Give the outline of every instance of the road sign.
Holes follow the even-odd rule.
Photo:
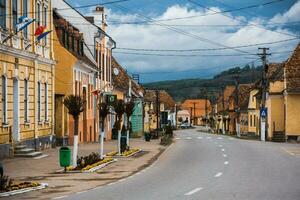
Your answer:
[[[117,95],[106,95],[106,102],[110,105],[114,103],[117,99]]]
[[[267,108],[265,107],[263,108],[261,108],[260,111],[260,115],[262,118],[266,118],[267,114]]]

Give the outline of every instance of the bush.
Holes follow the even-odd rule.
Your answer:
[[[172,136],[168,134],[166,134],[162,136],[161,139],[160,144],[165,146],[171,144],[172,142]]]
[[[101,159],[99,153],[96,153],[94,152],[90,154],[90,155],[78,158],[77,162],[77,166],[76,169],[81,169],[89,165],[91,165],[97,162],[101,161]]]
[[[168,125],[167,124],[165,134],[170,136],[173,137],[173,131],[172,126]]]

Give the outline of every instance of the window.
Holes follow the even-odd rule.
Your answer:
[[[77,54],[80,55],[80,40],[78,38],[77,43]]]
[[[23,0],[23,16],[28,16],[28,0]],[[23,31],[23,35],[26,39],[27,38],[28,32],[28,28],[26,27]]]
[[[83,46],[83,41],[81,41],[80,47],[81,51],[80,55],[81,54],[82,57],[84,53]]]
[[[41,122],[41,82],[38,82],[38,89],[37,87],[38,93],[38,122]]]
[[[15,29],[17,23],[18,17],[18,4],[17,6],[18,0],[12,0],[12,13],[13,25],[13,29]]]
[[[72,42],[71,40],[71,45],[72,51],[75,51],[75,39],[73,34],[71,37]]]
[[[28,84],[28,79],[25,79],[24,82],[24,119],[25,123],[28,122],[29,122],[28,114],[29,104],[29,98],[28,89],[29,91]]]
[[[254,126],[256,126],[256,116],[254,114],[253,118],[254,118],[253,124],[254,122]]]
[[[48,121],[48,83],[45,83],[45,121]]]
[[[0,27],[2,28],[6,28],[6,16],[7,18],[6,13],[6,0],[0,0],[0,14],[1,12],[0,17]]]
[[[65,46],[68,50],[69,48],[69,35],[67,31],[65,33]]]
[[[44,13],[43,11],[44,15],[43,16],[44,26],[47,27],[47,7],[44,7]],[[44,37],[44,44],[47,45],[47,37]]]
[[[3,124],[7,124],[7,78],[4,74],[2,77],[2,120],[3,118],[2,123]]]
[[[41,24],[41,6],[39,2],[37,2],[36,5],[36,21],[39,27]]]
[[[250,125],[252,128],[252,115],[250,115]]]

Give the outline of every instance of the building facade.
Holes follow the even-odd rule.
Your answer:
[[[53,49],[53,33],[47,34],[49,35],[37,43],[34,34],[36,29],[41,25],[45,26],[49,30],[53,29],[52,20],[52,4],[51,0],[2,0],[0,3],[1,16],[0,17],[0,65],[1,81],[0,85],[1,89],[0,130],[0,156],[8,156],[10,147],[14,148],[17,144],[23,144],[29,147],[33,147],[37,150],[49,147],[55,142],[54,131],[54,83],[55,65]],[[16,25],[22,15],[37,20],[16,34]]]

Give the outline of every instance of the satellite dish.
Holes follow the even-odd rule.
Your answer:
[[[119,74],[119,70],[116,68],[113,69],[114,75],[118,76],[117,75]]]

